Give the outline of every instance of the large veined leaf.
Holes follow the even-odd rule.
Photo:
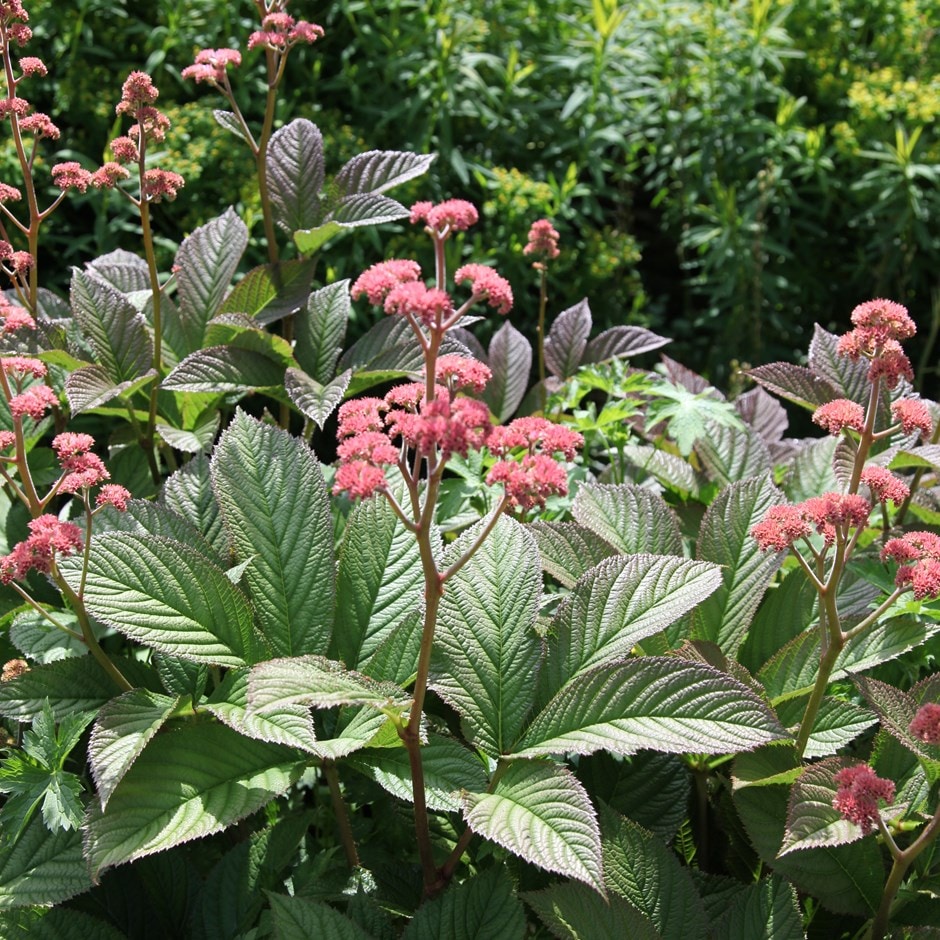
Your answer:
[[[523,897],[552,935],[563,940],[581,940],[585,938],[629,938],[633,940],[662,940],[662,936],[649,919],[618,895],[603,898],[583,885],[573,882],[555,884],[539,892],[526,892]]]
[[[877,723],[877,718],[872,712],[846,701],[827,696],[822,701],[805,748],[804,758],[811,759],[835,754]],[[805,713],[806,698],[782,700],[776,707],[777,716],[786,727],[796,728]]]
[[[248,228],[230,206],[223,214],[195,230],[181,244],[176,257],[178,291],[177,296],[177,331],[181,347],[175,350],[180,357],[202,348],[207,323],[219,310],[248,241]]]
[[[398,202],[388,197],[375,193],[361,193],[341,198],[328,215],[329,221],[343,229],[372,225],[398,220],[408,216],[408,210]]]
[[[165,731],[150,742],[114,790],[105,811],[92,804],[85,827],[85,855],[94,878],[106,869],[219,831],[250,814],[287,789],[294,782],[303,767],[295,750],[249,739],[216,722],[186,723]]]
[[[764,365],[748,370],[746,374],[765,389],[803,407],[813,410],[820,405],[839,397],[837,390],[831,383],[820,377],[806,367],[784,362],[777,362]]]
[[[843,818],[833,804],[838,788],[834,778],[839,771],[853,764],[848,758],[833,757],[822,760],[807,767],[794,783],[790,794],[784,838],[779,853],[780,857],[794,851],[823,846],[833,846],[852,842],[862,838],[863,834],[859,826]]]
[[[866,677],[858,676],[853,678],[862,694],[879,716],[884,730],[910,751],[927,761],[940,761],[940,745],[927,743],[911,734],[909,728],[919,708],[918,701],[911,695],[881,681]]]
[[[750,885],[734,899],[726,913],[718,921],[710,935],[715,940],[739,940],[743,937],[770,940],[802,940],[805,936],[802,923],[802,915],[795,890],[784,878],[776,874],[754,885]]]
[[[211,408],[206,410],[190,428],[179,428],[160,422],[156,423],[155,428],[161,440],[173,448],[189,454],[194,454],[209,451],[215,441],[221,422],[221,416],[218,410]]]
[[[460,812],[460,792],[466,790],[478,792],[485,790],[488,781],[485,767],[478,755],[456,740],[431,733],[421,749],[425,788],[426,805],[433,811]],[[403,801],[411,802],[413,798],[411,768],[408,754],[404,747],[359,751],[349,762],[354,767],[371,777],[385,789]]]
[[[296,896],[292,897],[270,894],[269,898],[274,924],[274,940],[310,940],[315,937],[319,940],[374,940],[361,927],[337,910],[323,903]]]
[[[65,389],[70,408],[73,414],[99,407],[120,395],[130,394],[153,380],[156,374],[152,369],[136,377],[119,383],[115,383],[104,366],[89,364],[70,373],[66,380]]]
[[[780,493],[772,483],[769,474],[733,484],[722,490],[710,506],[702,521],[697,544],[697,558],[721,565],[723,584],[694,610],[692,620],[692,637],[714,642],[728,655],[734,655],[746,635],[756,610],[768,586],[782,562],[781,553],[761,552],[750,533],[752,527],[763,519],[769,509],[783,501]]]
[[[577,523],[535,521],[529,527],[537,543],[543,569],[565,587],[570,588],[591,568],[613,555],[615,551],[611,545],[594,532]]]
[[[864,359],[855,359],[838,353],[839,337],[816,324],[808,352],[808,367],[817,375],[834,386],[838,396],[862,403],[867,402],[872,387],[868,377],[869,365]]]
[[[576,682],[569,682],[534,718],[519,743],[517,754],[532,757],[566,753],[589,754],[603,748],[613,753],[631,754],[642,748],[669,753],[734,753],[788,737],[785,731],[763,701],[743,684],[711,667],[673,658],[645,657],[605,664],[580,673]]]
[[[143,317],[123,294],[95,274],[74,269],[71,282],[70,299],[73,315],[95,352],[96,358],[115,385],[136,379],[152,365],[153,350]]]
[[[760,385],[734,398],[734,405],[747,425],[755,430],[773,451],[775,446],[781,444],[790,424],[786,410],[781,403],[770,395]]]
[[[405,528],[385,499],[362,501],[351,514],[345,530],[339,556],[337,591],[342,602],[337,605],[336,626],[333,643],[336,655],[351,667],[362,668],[405,616],[422,604],[424,581],[419,549],[413,534]]]
[[[345,195],[368,193],[380,193],[426,173],[436,156],[397,151],[368,151],[354,157],[347,162],[336,175],[333,180],[334,185]]]
[[[705,423],[706,433],[696,440],[695,448],[711,478],[724,485],[763,474],[773,469],[773,464],[768,447],[757,432],[745,425],[741,428],[728,426],[708,419]]]
[[[282,385],[284,370],[283,364],[260,351],[229,345],[220,345],[200,349],[190,354],[178,364],[164,380],[163,388],[175,391],[223,393],[246,392],[259,388],[270,388]]]
[[[545,363],[554,375],[562,379],[570,377],[576,373],[586,347],[592,324],[592,317],[587,298],[561,312],[552,323],[545,341],[544,348]]]
[[[494,335],[489,345],[488,363],[493,375],[483,392],[484,400],[499,422],[503,422],[512,416],[524,398],[527,389],[532,360],[532,346],[525,337],[507,320]]]
[[[842,489],[835,476],[833,466],[834,457],[839,441],[834,437],[826,437],[813,441],[801,448],[790,464],[789,469],[783,488],[789,500],[793,502],[800,502],[824,492]]]
[[[165,481],[159,502],[194,525],[221,557],[229,554],[229,545],[211,483],[209,458],[200,454],[190,460]]]
[[[407,685],[415,678],[423,629],[423,606],[406,614],[399,623],[392,628],[370,656],[362,661],[360,668],[363,673],[378,680],[391,682],[403,686]]]
[[[621,452],[623,458],[644,472],[649,474],[669,490],[685,495],[695,496],[699,490],[699,484],[694,470],[689,461],[675,454],[654,447],[628,444],[622,447]]]
[[[305,307],[297,316],[295,322],[296,343],[294,353],[300,367],[317,382],[325,384],[333,379],[344,340],[351,307],[348,280],[341,280],[328,285],[312,293]]]
[[[421,906],[402,935],[402,940],[468,940],[522,940],[526,933],[525,915],[522,904],[512,891],[511,881],[502,867],[495,866],[459,884],[452,884],[443,895]]]
[[[272,265],[261,265],[249,271],[226,297],[218,313],[245,313],[261,324],[268,324],[303,310],[307,303],[315,262],[308,259],[298,259],[279,263],[275,269]]]
[[[703,600],[721,584],[721,569],[709,563],[691,561],[673,556],[633,555],[613,557],[593,568],[578,582],[570,595],[560,604],[553,620],[548,654],[539,677],[540,700],[545,702],[568,682],[594,666],[627,655],[638,642],[666,628]]]
[[[534,628],[541,591],[541,574],[535,542],[523,527],[503,515],[470,560],[447,583],[440,609],[431,666],[431,685],[468,723],[474,743],[492,756],[506,752],[521,731],[534,692],[541,645]],[[445,564],[453,564],[470,547],[487,519],[458,538],[445,555]]]
[[[704,907],[692,880],[690,869],[681,865],[676,855],[666,843],[630,820],[608,810],[601,813],[601,834],[605,881],[610,891],[624,898],[649,919],[664,937],[688,940],[704,940],[709,930]]]
[[[245,596],[232,584],[223,571],[198,552],[174,540],[155,536],[139,536],[129,533],[110,533],[92,538],[84,584],[84,602],[90,614],[102,622],[155,649],[198,662],[234,666],[250,664],[265,656],[263,645],[255,633],[251,609]],[[81,558],[74,556],[60,562],[61,571],[73,590],[78,590],[82,580]]]
[[[305,442],[239,411],[216,445],[211,464],[213,486],[227,532],[239,560],[251,560],[245,574],[259,628],[275,654],[286,656],[326,652],[332,630],[335,585],[334,576],[333,529],[327,489],[317,460]]]
[[[150,692],[144,689],[134,689],[110,701],[101,709],[92,731],[89,746],[89,761],[95,781],[101,807],[105,808],[114,789],[148,743],[170,717],[180,703],[180,699]]]
[[[582,363],[601,363],[616,357],[633,357],[660,348],[672,341],[643,327],[635,326],[616,326],[604,331],[588,343],[583,352]]]
[[[5,914],[4,926],[8,929],[3,937],[29,937],[29,940],[126,940],[127,935],[104,921],[76,910],[63,907],[52,909],[39,909],[34,907],[27,911],[20,910]]]
[[[73,636],[64,633],[48,621],[43,615],[32,609],[28,609],[15,615],[8,632],[9,640],[26,658],[34,663],[48,663],[67,658],[85,655],[89,651],[84,641],[80,639],[81,629],[75,614],[67,610],[57,610],[54,614],[57,621],[79,635]]]
[[[682,555],[682,544],[677,517],[659,495],[645,488],[627,483],[619,485],[591,484],[579,487],[572,509],[572,514],[577,522],[598,534],[619,552],[626,554],[645,553],[663,555]]]
[[[133,295],[151,291],[151,286],[147,261],[138,255],[123,249],[116,249],[86,263],[86,270],[94,274],[125,295]]]
[[[284,375],[284,387],[289,398],[305,417],[312,421],[322,430],[329,417],[342,401],[351,379],[351,371],[347,370],[326,385],[322,385],[298,368],[288,368]]]
[[[0,846],[0,910],[36,905],[50,905],[62,902],[90,888],[91,882],[82,855],[82,836],[79,830],[59,830],[50,833],[37,813],[17,840],[7,838]]]
[[[313,228],[321,221],[321,207],[320,194],[324,181],[323,142],[321,133],[316,125],[305,119],[295,119],[275,132],[270,139],[266,159],[268,180],[275,220],[282,229],[290,234],[298,230]]]
[[[606,894],[603,880],[600,836],[596,815],[586,792],[568,768],[542,761],[513,761],[502,771],[491,793],[465,793],[462,799],[466,821],[473,831],[493,841],[538,867],[584,882],[602,894]]]

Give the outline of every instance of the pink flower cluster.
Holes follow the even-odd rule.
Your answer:
[[[454,278],[456,284],[470,282],[473,295],[471,301],[484,300],[500,314],[507,314],[513,305],[513,295],[509,282],[498,274],[493,269],[481,264],[468,264],[456,270]]]
[[[876,825],[879,818],[879,799],[889,805],[893,802],[895,794],[895,784],[891,781],[878,777],[868,765],[861,764],[843,769],[836,774],[834,779],[839,789],[833,801],[834,808],[846,819],[861,827],[864,834],[869,834]]]
[[[215,85],[221,85],[225,83],[227,78],[227,70],[229,66],[240,67],[242,60],[240,52],[230,49],[203,49],[197,53],[194,64],[183,69],[181,75],[183,79],[192,79],[198,83],[205,82]]]
[[[351,295],[354,300],[365,294],[370,304],[375,305],[383,304],[388,294],[399,285],[418,281],[421,275],[421,268],[415,261],[394,259],[375,264],[362,273],[351,288]]]
[[[30,521],[29,526],[30,534],[27,539],[16,545],[11,553],[0,558],[0,583],[8,584],[13,580],[22,580],[30,571],[49,572],[56,552],[67,556],[83,546],[83,531],[73,523],[62,522],[54,515],[46,514]]]
[[[524,256],[535,255],[537,259],[532,265],[536,270],[544,270],[548,261],[557,258],[560,253],[558,246],[560,235],[547,219],[541,219],[532,224],[529,231],[527,243],[523,250]]]
[[[883,503],[889,500],[897,505],[903,503],[910,495],[910,490],[906,483],[886,469],[875,465],[869,465],[863,469],[860,478],[860,482],[867,486],[878,502]]]
[[[435,379],[445,385],[451,393],[460,390],[464,390],[477,394],[481,394],[486,385],[492,377],[492,373],[488,366],[472,358],[454,354],[439,356],[436,363]]]
[[[795,505],[780,505],[772,507],[761,522],[752,527],[751,534],[761,550],[783,551],[800,539],[806,537],[814,530],[822,536],[827,545],[834,544],[838,530],[844,535],[849,528],[866,525],[872,507],[867,500],[856,494],[842,494],[829,492],[817,497],[813,497]]]
[[[886,299],[875,299],[859,305],[850,314],[854,329],[840,337],[838,348],[839,354],[855,360],[864,358],[870,361],[868,377],[873,382],[883,377],[888,388],[895,388],[902,377],[911,382],[913,378],[912,366],[899,343],[915,334],[916,326],[904,306]]]
[[[838,435],[845,429],[849,429],[860,432],[864,429],[865,413],[863,407],[859,404],[847,399],[836,399],[818,407],[812,417],[812,421],[831,434]]]
[[[932,745],[940,745],[940,704],[934,703],[929,703],[922,706],[916,714],[909,727],[909,731],[913,737]]]
[[[22,329],[36,330],[36,321],[24,308],[16,306],[9,301],[5,294],[0,293],[0,318],[2,318],[2,326],[0,326],[0,333],[7,335],[15,333]]]
[[[71,493],[99,484],[111,477],[100,457],[89,451],[94,445],[94,440],[90,435],[72,432],[65,432],[56,436],[52,442],[52,447],[65,474],[59,487],[60,492]]]
[[[286,52],[292,46],[302,42],[310,44],[323,37],[324,31],[321,26],[307,21],[299,21],[282,11],[274,11],[266,15],[262,21],[262,29],[250,34],[248,41],[248,50],[260,47],[270,49],[276,52]]]
[[[5,240],[0,240],[0,263],[7,274],[14,278],[24,276],[33,266],[35,258],[27,251],[15,251],[11,243]]]
[[[895,420],[899,423],[904,434],[913,434],[918,432],[925,438],[929,438],[933,429],[933,423],[928,408],[922,400],[910,398],[905,398],[892,402],[891,407],[891,413]]]
[[[940,536],[926,531],[913,531],[889,540],[884,546],[881,553],[882,560],[892,560],[900,564],[894,581],[897,587],[910,587],[917,599],[931,598],[940,596]]]
[[[143,72],[135,71],[130,74],[122,87],[122,98],[115,110],[117,114],[128,114],[137,122],[128,130],[128,136],[139,145],[141,139],[159,143],[164,141],[166,133],[170,126],[170,120],[154,106],[159,94],[150,76]]]
[[[413,225],[425,221],[427,230],[439,240],[444,240],[453,232],[466,230],[478,221],[478,211],[472,203],[458,199],[450,199],[436,205],[428,201],[421,201],[414,204],[410,211],[410,221]]]

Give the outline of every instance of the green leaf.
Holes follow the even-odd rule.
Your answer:
[[[396,201],[385,196],[374,193],[363,193],[343,197],[329,214],[329,220],[344,229],[373,225],[399,220],[408,217],[409,211]]]
[[[669,753],[734,753],[787,737],[785,732],[769,708],[752,691],[733,678],[707,666],[671,658],[647,657],[608,663],[580,673],[576,682],[568,682],[533,720],[519,743],[518,756],[536,757],[564,753],[588,754],[603,749],[626,756],[642,748]]]
[[[220,109],[214,109],[212,113],[215,120],[222,128],[227,130],[237,136],[240,140],[244,140],[244,133],[236,115],[232,112]]]
[[[248,242],[248,228],[230,206],[222,215],[197,228],[183,241],[176,255],[178,310],[167,309],[169,327],[179,338],[177,353],[181,358],[202,348],[207,324],[219,310]]]
[[[284,365],[262,352],[229,345],[201,348],[190,354],[177,365],[165,379],[162,388],[175,391],[224,393],[247,392],[260,388],[270,388],[283,385]]]
[[[595,892],[576,883],[560,883],[538,892],[526,892],[523,897],[552,935],[563,940],[586,940],[590,938],[629,938],[633,940],[661,940],[661,935],[650,921],[617,894],[604,899]]]
[[[818,376],[809,368],[785,362],[775,362],[748,370],[745,374],[767,390],[801,406],[810,410],[839,397],[837,390],[830,382]]]
[[[652,387],[651,393],[655,396],[648,406],[646,428],[648,432],[661,423],[667,423],[667,434],[675,440],[682,455],[687,457],[696,443],[706,440],[707,435],[720,428],[724,430],[730,429],[743,430],[744,426],[731,404],[715,396],[711,387],[696,393],[683,386],[669,382],[659,382]],[[710,423],[712,428],[705,427]]]
[[[169,509],[193,524],[215,550],[219,557],[227,557],[230,550],[211,483],[209,458],[201,454],[190,460],[165,481],[158,505],[164,505]]]
[[[490,343],[488,353],[488,363],[493,375],[484,390],[482,397],[499,422],[504,422],[516,411],[525,396],[532,359],[532,347],[526,337],[507,321],[495,333]]]
[[[285,372],[283,380],[286,392],[291,401],[305,417],[312,420],[322,431],[327,420],[342,401],[351,379],[351,371],[347,370],[325,385],[321,385],[301,370],[289,367]]]
[[[328,384],[334,377],[338,358],[342,349],[351,308],[348,279],[330,284],[312,293],[306,305],[297,315],[295,321],[296,344],[294,352],[297,362],[306,373],[320,384]]]
[[[544,350],[545,364],[557,378],[564,379],[574,376],[582,360],[592,326],[592,317],[587,298],[562,311],[553,322],[545,339]]]
[[[244,574],[261,632],[276,655],[287,656],[326,652],[333,626],[334,582],[333,527],[326,486],[317,459],[305,442],[239,411],[217,443],[211,462],[212,483],[229,538],[239,559],[253,559]]]
[[[879,716],[883,729],[896,740],[919,757],[927,761],[940,761],[940,746],[927,743],[911,734],[909,728],[919,708],[918,701],[912,696],[886,683],[868,677],[854,676],[853,680],[861,693]]]
[[[89,614],[131,638],[164,652],[207,664],[235,666],[253,663],[264,656],[263,646],[254,631],[251,609],[245,596],[228,579],[223,571],[198,552],[170,538],[111,533],[94,537],[88,555],[88,565],[84,585],[84,600]],[[62,574],[75,591],[82,582],[81,558],[74,556],[59,562]]]
[[[182,700],[139,689],[135,689],[108,702],[100,711],[89,741],[89,761],[97,789],[101,808],[105,808],[114,789],[149,742],[171,716]]]
[[[190,429],[181,429],[157,421],[155,428],[161,439],[172,448],[191,454],[209,451],[214,443],[220,424],[220,414],[214,407],[206,410],[197,422]]]
[[[171,696],[187,696],[194,701],[198,701],[203,695],[209,678],[209,668],[204,664],[197,664],[178,658],[155,652],[151,657],[151,662],[158,674],[164,690]]]
[[[113,791],[105,811],[92,805],[85,828],[85,853],[92,875],[97,878],[106,867],[121,864],[221,830],[254,812],[292,785],[301,769],[295,750],[248,739],[218,723],[184,723],[154,737]]]
[[[535,520],[528,526],[538,546],[543,569],[565,587],[570,588],[590,569],[615,554],[613,547],[594,532],[576,523]]]
[[[288,897],[269,893],[270,906],[273,915],[275,940],[352,940],[373,940],[357,924],[338,911],[321,902],[308,900],[302,897]]]
[[[268,264],[255,267],[244,276],[227,296],[219,309],[218,314],[235,313],[245,313],[259,323],[266,325],[302,310],[306,307],[315,265],[311,260],[305,258],[279,262],[276,270]]]
[[[855,763],[847,758],[832,757],[822,760],[807,767],[792,786],[789,802],[784,839],[778,855],[783,856],[791,852],[823,846],[833,846],[849,843],[862,838],[863,834],[859,826],[843,818],[833,804],[838,788],[834,778],[837,772]]]
[[[571,511],[575,520],[601,537],[622,554],[637,554],[682,555],[682,544],[677,517],[660,496],[648,489],[628,483],[617,485],[592,483],[579,487]]]
[[[345,195],[369,193],[380,193],[426,173],[435,158],[434,154],[428,155],[397,151],[376,151],[365,152],[354,157],[345,164],[333,179],[333,184]]]
[[[401,621],[390,630],[371,655],[360,664],[361,671],[372,678],[405,686],[415,679],[423,630],[423,617],[421,609],[416,609],[404,615]]]
[[[513,892],[511,881],[502,867],[497,866],[474,876],[461,884],[452,884],[443,895],[422,905],[414,916],[402,935],[402,940],[486,940],[522,940],[527,933],[523,906]]]
[[[466,564],[448,582],[441,602],[432,660],[430,686],[467,721],[472,742],[492,756],[507,752],[519,734],[533,697],[540,654],[540,641],[534,629],[541,591],[541,578],[535,542],[522,526],[502,515],[486,539]],[[456,540],[445,555],[445,564],[455,564],[470,547],[488,520],[483,521]]]
[[[676,454],[653,447],[627,444],[620,449],[623,457],[640,470],[647,473],[669,490],[685,495],[696,497],[700,487],[694,470],[688,461]]]
[[[743,641],[764,593],[782,562],[781,553],[761,552],[750,533],[751,528],[763,519],[769,508],[782,502],[782,495],[771,482],[769,474],[730,485],[720,492],[707,511],[701,523],[696,554],[698,559],[721,565],[723,585],[694,609],[692,620],[692,637],[716,643],[727,655],[734,655]]]
[[[344,233],[344,228],[336,222],[330,221],[308,229],[295,231],[293,237],[298,250],[304,258],[309,258],[326,243],[336,236]]]
[[[81,833],[77,830],[59,830],[51,833],[38,817],[34,817],[18,840],[4,839],[0,844],[0,910],[35,905],[50,905],[60,903],[91,888],[91,881],[83,858]]]
[[[128,397],[143,386],[151,382],[157,375],[152,369],[125,381],[116,383],[109,375],[105,367],[98,365],[91,365],[80,368],[68,375],[65,385],[66,396],[73,415],[100,407],[120,395]]]
[[[43,823],[49,831],[76,829],[81,825],[84,813],[82,799],[83,789],[79,777],[56,766],[47,766],[18,752],[14,752],[0,764],[0,793],[9,794],[0,811],[0,826],[10,840],[15,841],[40,806]]]
[[[24,939],[33,940],[127,940],[127,935],[105,922],[74,909],[62,908],[41,910],[34,908],[29,911],[18,911],[14,914],[6,914],[7,921],[4,925],[8,931],[2,934],[5,940]]]
[[[681,865],[676,855],[667,844],[634,822],[609,810],[601,813],[601,832],[605,882],[609,890],[625,899],[648,919],[664,937],[703,940],[709,932],[704,907],[687,868]]]
[[[832,755],[849,744],[878,722],[872,713],[849,702],[828,696],[823,699],[803,755],[808,759]],[[805,712],[806,698],[784,700],[776,707],[777,714],[784,726],[796,728]]]
[[[672,556],[634,555],[615,557],[601,563],[587,573],[559,606],[552,623],[550,646],[539,679],[541,701],[546,701],[567,683],[593,667],[628,654],[638,642],[663,630],[700,603],[721,584],[721,569],[709,563],[692,561]]]
[[[722,485],[726,485],[752,477],[764,475],[774,467],[767,445],[757,432],[745,425],[729,425],[708,419],[703,424],[703,435],[696,441],[695,448],[710,478]]]
[[[31,608],[15,616],[9,630],[9,640],[25,657],[33,662],[44,664],[72,657],[81,656],[87,653],[87,647],[83,641],[67,634],[51,624],[49,620]],[[81,630],[75,614],[67,610],[55,610],[50,612],[59,623],[80,634]]]
[[[83,272],[76,268],[72,275],[70,301],[73,315],[94,350],[98,362],[114,385],[135,380],[151,367],[153,355],[152,345],[143,317],[121,293],[95,274]]]
[[[710,936],[716,940],[738,940],[745,937],[755,940],[804,940],[803,919],[795,890],[784,878],[774,874],[754,885],[747,886],[746,890],[736,897],[729,910],[718,922]]]
[[[320,194],[324,181],[323,142],[321,133],[315,124],[305,119],[295,119],[275,132],[270,139],[266,157],[267,178],[275,220],[280,227],[289,234],[298,230],[312,228],[322,220]]]
[[[413,534],[407,530],[384,498],[362,501],[353,511],[345,529],[339,555],[337,595],[342,600],[337,606],[335,631],[333,641],[337,656],[352,667],[363,668],[402,620],[423,603],[424,580],[418,544]]]
[[[790,501],[796,503],[819,495],[824,492],[843,489],[834,475],[833,464],[838,442],[835,437],[826,437],[813,442],[801,448],[790,464],[789,471],[784,482],[784,492]]]
[[[603,882],[600,836],[595,813],[587,794],[580,783],[567,768],[541,761],[512,761],[498,777],[490,793],[464,793],[462,801],[467,822],[472,830],[540,868],[585,882],[602,895],[606,894]]]

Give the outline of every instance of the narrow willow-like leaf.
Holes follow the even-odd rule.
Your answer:
[[[809,759],[833,755],[878,723],[874,713],[848,702],[828,696],[823,699],[804,751],[804,756]],[[776,710],[781,721],[786,727],[796,728],[801,720],[805,710],[806,698],[786,700],[778,704]]]
[[[111,532],[94,538],[88,556],[88,566],[84,586],[84,600],[87,610],[100,621],[152,648],[198,662],[234,666],[249,664],[264,657],[264,647],[255,633],[249,602],[217,566],[196,551],[172,539]],[[61,571],[73,590],[78,590],[82,577],[81,558],[62,559]]]
[[[180,699],[157,694],[143,689],[135,689],[111,700],[101,710],[93,728],[89,744],[89,761],[96,786],[101,807],[105,808],[114,789],[149,742],[169,718],[180,703]]]
[[[687,940],[705,940],[708,925],[703,904],[690,875],[690,869],[681,865],[676,855],[667,844],[631,820],[609,810],[601,812],[601,834],[605,881],[610,891],[624,898],[651,921],[663,937],[681,937]]]
[[[106,368],[99,365],[91,365],[80,368],[69,374],[65,384],[65,389],[70,408],[73,414],[99,407],[120,395],[129,395],[153,380],[156,374],[153,370],[149,370],[135,377],[116,384],[110,377]]]
[[[602,363],[616,357],[634,357],[659,348],[670,343],[671,339],[660,336],[642,326],[616,326],[602,332],[587,343],[582,356],[582,363]]]
[[[672,658],[645,657],[602,665],[578,675],[577,681],[568,683],[533,720],[519,743],[517,754],[533,757],[564,753],[589,754],[602,748],[625,756],[643,748],[670,753],[734,753],[788,737],[785,731],[763,701],[744,685],[713,668]]]
[[[917,700],[912,696],[884,682],[867,677],[857,676],[853,679],[862,694],[878,715],[884,730],[910,751],[927,761],[940,761],[940,745],[932,745],[913,736],[909,729],[919,707]]]
[[[72,313],[95,352],[98,362],[114,385],[137,379],[152,365],[153,350],[144,319],[125,296],[97,275],[73,269],[70,293]]]
[[[44,704],[48,699],[57,721],[71,714],[94,711],[100,708],[120,691],[114,682],[89,654],[34,666],[20,676],[0,683],[0,715],[22,722],[29,722],[42,712]],[[150,667],[136,660],[112,657],[116,666],[132,685],[146,687],[156,691],[160,688],[159,679]]]
[[[778,940],[802,940],[805,936],[802,923],[802,915],[795,890],[783,877],[775,874],[749,887],[735,898],[725,916],[721,917],[710,936],[715,940],[740,940],[745,937]]]
[[[839,771],[854,763],[846,758],[833,757],[822,760],[807,767],[794,783],[790,794],[784,838],[779,853],[780,857],[794,851],[823,846],[833,846],[852,842],[862,838],[863,834],[859,826],[843,818],[833,804],[838,788],[834,778]]]
[[[782,495],[772,483],[769,474],[733,484],[720,492],[707,511],[702,521],[697,542],[697,558],[722,565],[722,585],[694,609],[692,620],[692,637],[714,642],[728,655],[734,655],[745,638],[755,612],[783,559],[779,553],[761,552],[750,533],[752,527],[762,520],[771,507],[782,502]]]
[[[36,813],[17,840],[7,838],[0,846],[0,911],[20,907],[57,904],[85,891],[92,886],[82,855],[82,836],[79,830],[60,830],[50,832]]]
[[[209,347],[192,352],[174,368],[164,381],[163,388],[176,391],[223,393],[246,392],[256,389],[280,386],[283,380],[284,365],[262,352],[227,345]]]
[[[697,439],[695,447],[709,476],[718,483],[725,485],[767,473],[773,466],[768,447],[758,433],[745,425],[743,429],[724,425],[708,419],[705,423],[707,433]]]
[[[322,385],[298,368],[288,368],[284,375],[285,390],[289,398],[305,417],[312,421],[322,430],[327,420],[342,401],[352,375],[348,369],[326,385]]]
[[[626,483],[620,485],[590,484],[579,487],[571,510],[575,520],[600,536],[619,552],[625,554],[682,555],[682,544],[677,517],[658,494],[634,484]]]
[[[243,277],[226,297],[219,310],[219,314],[232,313],[246,313],[260,324],[269,324],[305,309],[316,262],[309,259],[296,259],[280,262],[277,266],[277,274],[271,265],[262,265],[254,268]]]
[[[342,601],[337,606],[334,648],[338,657],[353,668],[364,665],[402,620],[423,602],[424,581],[419,549],[413,534],[406,529],[385,499],[362,501],[355,509],[348,520],[339,554],[337,592]]]
[[[556,377],[563,379],[568,378],[574,375],[582,360],[592,325],[592,317],[587,298],[561,312],[552,323],[544,344],[545,364]]]
[[[188,520],[198,529],[220,557],[227,556],[230,550],[211,483],[209,459],[204,455],[197,455],[169,477],[165,482],[159,501],[178,515]]]
[[[552,935],[563,940],[583,940],[587,938],[629,938],[633,940],[662,940],[662,936],[650,920],[616,894],[605,899],[581,884],[569,882],[556,884],[541,891],[524,893],[523,897]]]
[[[294,352],[297,362],[305,372],[320,384],[325,384],[334,378],[337,363],[345,337],[351,307],[348,280],[341,280],[328,285],[312,293],[306,305],[298,314],[295,320],[296,343]]]
[[[512,890],[512,883],[501,866],[495,866],[460,884],[452,884],[442,896],[422,905],[402,935],[402,940],[440,940],[445,937],[449,940],[521,940],[527,933],[523,906]]]
[[[219,831],[250,814],[287,789],[294,782],[303,767],[295,750],[246,738],[218,723],[186,723],[155,737],[116,787],[104,812],[93,804],[85,826],[85,855],[93,877],[98,877],[103,870]]]
[[[491,792],[464,794],[462,801],[467,822],[473,831],[493,841],[538,867],[584,882],[601,894],[606,894],[603,882],[600,835],[595,813],[587,794],[580,783],[567,768],[540,761],[514,761],[508,765]]]
[[[315,124],[305,119],[295,119],[275,132],[270,140],[266,158],[269,189],[276,222],[288,235],[298,230],[313,228],[323,219],[320,196],[324,181],[323,143],[321,132]]]
[[[507,421],[520,405],[526,393],[532,360],[532,347],[528,340],[507,320],[494,335],[490,343],[488,353],[488,363],[493,375],[484,390],[483,398],[499,422]]]
[[[615,554],[613,547],[593,531],[576,523],[535,521],[529,526],[538,546],[543,569],[565,587],[570,588],[591,568]]]
[[[541,580],[536,547],[530,535],[516,522],[502,515],[482,546],[447,585],[440,609],[431,669],[431,687],[456,709],[469,725],[472,741],[492,756],[506,752],[519,734],[532,699],[540,655],[540,643],[534,628],[539,603]],[[447,552],[445,563],[454,563],[472,544],[483,522],[460,537]]]
[[[576,585],[572,593],[560,604],[553,620],[548,655],[542,668],[539,685],[540,701],[545,702],[568,682],[595,666],[627,655],[638,642],[666,628],[703,600],[722,583],[720,569],[709,563],[692,561],[672,556],[634,555],[613,557],[591,569]]]
[[[479,756],[454,739],[431,733],[421,750],[427,805],[431,810],[445,812],[460,812],[460,791],[483,792],[488,783],[486,769]],[[350,764],[371,777],[385,789],[401,800],[411,802],[413,798],[411,769],[408,754],[403,747],[361,751],[349,760]]]
[[[747,370],[746,374],[765,389],[807,409],[813,410],[820,405],[839,397],[835,387],[806,367],[784,362],[775,362]]]
[[[343,940],[373,940],[362,928],[343,914],[322,902],[303,898],[269,894],[269,898],[274,924],[274,940]]]
[[[383,711],[388,709],[402,711],[410,705],[410,698],[399,688],[387,683],[380,683],[361,674],[347,670],[341,664],[319,656],[305,656],[295,658],[270,660],[254,667],[249,677],[249,711],[266,712],[276,710],[287,704],[300,704],[323,708],[339,705],[367,705]]]
[[[248,241],[248,228],[230,206],[223,214],[195,230],[181,244],[176,257],[177,276],[178,330],[182,347],[175,350],[179,356],[184,356],[202,348],[206,326],[220,308]]]
[[[332,520],[326,486],[317,459],[305,442],[239,411],[216,445],[211,462],[212,483],[230,541],[239,559],[253,559],[244,576],[252,599],[259,628],[275,654],[289,656],[326,652],[332,630],[335,588]]]
[[[349,160],[334,177],[333,182],[345,195],[369,193],[380,193],[426,173],[435,158],[433,154],[428,155],[397,151],[376,151],[363,152]]]

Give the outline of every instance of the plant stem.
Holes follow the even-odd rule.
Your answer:
[[[540,271],[540,293],[537,332],[537,353],[539,388],[539,409],[544,414],[546,404],[545,373],[545,357],[544,353],[545,341],[545,320],[547,301],[547,273],[543,265]]]
[[[348,811],[340,787],[338,773],[334,761],[326,760],[323,765],[324,775],[329,788],[333,810],[339,831],[341,840],[349,867],[353,869],[360,867],[360,862],[350,823]]]

